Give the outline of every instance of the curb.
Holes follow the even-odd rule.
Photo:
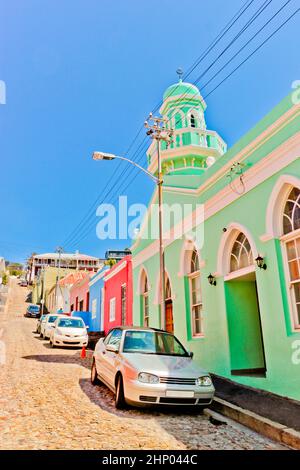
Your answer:
[[[261,434],[282,444],[287,445],[294,449],[300,450],[300,432],[293,429],[252,412],[239,407],[222,399],[215,397],[210,408],[216,411]]]

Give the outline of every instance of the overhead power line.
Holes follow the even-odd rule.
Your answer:
[[[270,35],[250,54],[229,74],[212,90],[206,95],[206,97],[211,95],[216,89],[230,77],[260,49],[281,29],[299,12],[300,8],[293,13],[274,31]],[[242,51],[253,40],[254,35],[219,71],[204,85],[206,86]],[[89,233],[90,224],[89,223],[88,230],[83,231],[86,233],[82,234],[77,233],[74,237],[70,239],[70,243],[77,243],[84,239]],[[255,36],[265,28],[290,2],[292,0],[288,0],[263,26],[255,35]],[[138,173],[136,173],[130,181],[131,182],[137,177]],[[268,6],[270,2],[264,2],[264,5],[260,9],[265,5]],[[111,188],[108,194],[111,194],[112,190],[116,188]],[[126,181],[127,184],[125,189],[131,185]],[[257,12],[252,18],[257,18]],[[92,226],[94,225],[94,221],[92,221]],[[140,158],[143,156],[141,153]]]

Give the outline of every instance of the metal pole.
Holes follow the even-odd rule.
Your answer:
[[[58,270],[56,280],[55,300],[56,313],[58,309],[58,284],[60,277],[61,258],[61,256],[63,249],[60,247],[58,247],[56,251],[57,251],[59,255],[58,264]]]
[[[160,141],[161,140],[157,139],[158,173],[158,180],[157,184],[158,190],[159,216],[159,251],[160,273],[160,296],[161,316],[160,323],[163,330],[166,326],[165,305],[165,261],[164,256],[163,233],[163,195],[162,193],[163,189],[162,185],[163,185],[162,173],[160,151]]]

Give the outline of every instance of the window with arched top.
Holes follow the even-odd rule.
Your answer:
[[[149,327],[149,289],[148,278],[145,272],[143,272],[141,283],[142,304],[142,310],[143,326]]]
[[[202,317],[201,319],[203,305],[202,300],[201,284],[200,275],[200,265],[198,252],[195,248],[191,254],[189,260],[188,272],[190,295],[190,305],[191,315],[192,335],[194,336],[198,336],[203,334],[202,321]]]
[[[195,128],[196,126],[196,120],[194,114],[191,114],[190,119],[190,121],[191,127]]]
[[[289,194],[286,201],[283,216],[283,226],[284,240],[289,276],[289,285],[291,297],[294,322],[294,328],[300,331],[300,189],[295,187],[294,187]]]
[[[250,244],[246,236],[241,231],[236,238],[231,251],[230,260],[230,273],[246,267],[253,265],[253,255]]]
[[[293,188],[289,195],[285,205],[284,213],[283,218],[283,233],[286,234],[294,231],[300,229],[300,189],[296,188]]]

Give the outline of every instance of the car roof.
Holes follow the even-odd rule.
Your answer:
[[[111,332],[114,329],[119,329],[124,331],[127,330],[146,331],[153,331],[158,332],[169,333],[166,331],[161,329],[149,327],[137,326],[127,326],[123,325],[121,326],[117,326],[110,329]],[[170,334],[172,334],[171,332]]]

